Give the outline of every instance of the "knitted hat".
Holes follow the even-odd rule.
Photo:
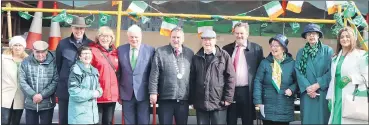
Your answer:
[[[9,46],[11,47],[15,45],[16,44],[20,44],[24,47],[26,47],[26,40],[21,36],[15,36],[11,38],[9,42]]]

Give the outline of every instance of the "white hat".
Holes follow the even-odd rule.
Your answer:
[[[26,40],[21,36],[15,36],[11,38],[9,42],[9,46],[12,47],[14,45],[19,43],[20,44],[25,47],[26,47]]]

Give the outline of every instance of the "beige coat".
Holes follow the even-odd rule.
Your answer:
[[[2,72],[1,76],[2,76],[1,80],[2,84],[1,93],[2,104],[1,107],[6,108],[11,108],[11,106],[14,99],[13,109],[23,109],[24,107],[24,96],[20,88],[20,84],[19,86],[17,75],[18,75],[18,68],[16,64],[13,60],[11,55],[7,55],[3,54],[1,60],[2,58],[2,64],[1,68]]]
[[[352,95],[355,89],[355,85],[358,84],[358,89],[362,91],[366,89],[366,87],[364,83],[368,84],[368,67],[366,59],[367,58],[363,56],[365,53],[365,51],[356,49],[352,51],[353,52],[347,54],[342,64],[341,71],[341,76],[350,76],[352,80],[353,81],[349,83],[343,88],[342,93],[342,98],[347,95]],[[335,80],[336,67],[338,62],[338,59],[332,61],[331,70],[331,74],[332,78],[331,80],[326,98],[332,100],[332,102],[334,102]],[[368,124],[368,122],[366,121],[361,121],[350,119],[345,118],[341,118],[341,124]],[[334,104],[332,103],[331,113],[329,121],[330,124],[332,119],[333,114]],[[341,51],[338,56],[339,58],[341,55],[342,51]]]

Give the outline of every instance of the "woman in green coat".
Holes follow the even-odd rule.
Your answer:
[[[255,105],[260,108],[264,107],[264,112],[265,116],[261,118],[264,125],[288,125],[290,121],[294,121],[294,95],[297,87],[294,66],[295,62],[292,57],[288,52],[287,46],[288,44],[288,39],[284,36],[279,34],[269,40],[271,51],[268,57],[263,60],[259,66],[257,72],[254,82],[254,90],[253,97]]]
[[[331,77],[331,58],[333,54],[332,48],[328,46],[323,44],[319,39],[323,37],[323,33],[321,31],[319,26],[315,24],[308,24],[304,29],[304,31],[301,36],[307,41],[304,47],[299,50],[297,54],[296,59],[295,67],[298,85],[301,94],[300,97],[301,120],[302,124],[328,124],[329,115],[328,106],[328,101],[324,98],[326,98],[328,88]]]
[[[69,76],[68,89],[69,94],[70,94],[69,98],[68,113],[68,124],[97,124],[99,120],[99,117],[97,104],[97,100],[102,94],[102,89],[98,81],[98,77],[99,75],[97,69],[93,67],[90,63],[92,59],[92,53],[91,48],[83,46],[78,50],[79,60],[71,68],[71,72]]]

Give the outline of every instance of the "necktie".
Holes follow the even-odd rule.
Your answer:
[[[131,62],[130,60],[132,70],[135,68],[137,59],[136,60],[135,52],[136,48],[132,48],[131,51]]]
[[[237,67],[240,53],[240,46],[238,45],[237,47],[236,54],[234,58],[233,64],[235,71],[237,71]]]
[[[180,53],[178,49],[175,49],[175,56],[179,56]]]

